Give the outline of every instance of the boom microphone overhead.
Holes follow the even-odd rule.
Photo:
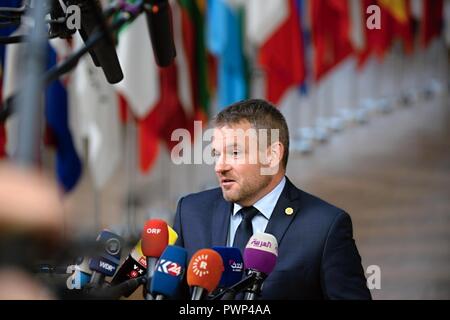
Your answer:
[[[81,28],[79,32],[85,43],[95,31],[100,30],[105,33],[103,37],[95,47],[91,50],[89,52],[96,66],[101,66],[108,82],[112,84],[120,82],[123,78],[123,74],[115,48],[114,41],[111,34],[108,30],[106,22],[103,16],[100,2],[97,0],[65,0],[66,6],[76,5],[80,8],[81,16]]]
[[[146,17],[152,45],[156,63],[161,67],[166,67],[172,64],[173,61],[176,56],[176,52],[173,35],[172,15],[170,6],[167,0],[145,0],[144,8],[145,8]]]

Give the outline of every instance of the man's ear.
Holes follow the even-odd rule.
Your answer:
[[[268,155],[271,167],[276,167],[281,165],[282,160],[284,152],[284,147],[282,143],[278,141],[272,144],[268,149],[269,153]]]
[[[275,142],[267,148],[266,157],[267,157],[266,162],[267,166],[264,166],[261,170],[261,174],[264,175],[274,175],[278,173],[282,164],[282,160],[284,152],[284,147],[281,142],[277,141],[278,142]]]

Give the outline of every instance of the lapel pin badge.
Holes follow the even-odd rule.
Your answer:
[[[288,215],[292,215],[294,211],[293,208],[289,207],[285,209],[285,214]]]

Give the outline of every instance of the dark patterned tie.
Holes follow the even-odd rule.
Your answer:
[[[257,209],[252,206],[250,207],[244,207],[237,212],[242,215],[242,220],[237,230],[234,238],[233,247],[239,248],[243,254],[243,252],[245,247],[251,236],[253,235],[252,220],[259,212]]]

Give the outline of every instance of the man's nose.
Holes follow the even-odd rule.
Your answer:
[[[215,166],[215,172],[219,174],[219,173],[223,173],[228,171],[231,170],[231,165],[228,163],[223,155],[222,155],[216,159]]]

